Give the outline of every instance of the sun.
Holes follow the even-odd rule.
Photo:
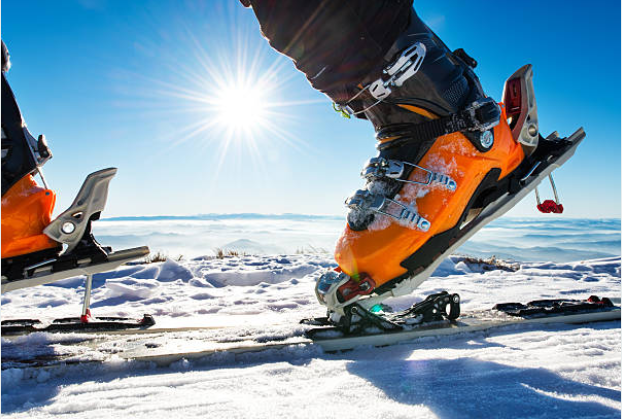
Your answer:
[[[219,91],[215,94],[216,100],[212,105],[212,116],[218,120],[218,124],[223,128],[229,128],[235,131],[243,131],[247,133],[259,134],[262,129],[269,123],[268,116],[269,115],[268,108],[274,105],[270,100],[270,88],[263,83],[256,82],[252,83],[236,80],[221,87]]]
[[[166,147],[161,148],[162,153],[177,147],[191,148],[192,152],[212,155],[214,180],[221,169],[236,165],[246,169],[250,167],[261,173],[269,173],[268,157],[276,155],[274,150],[287,147],[306,154],[312,148],[296,132],[306,119],[305,106],[326,103],[325,99],[301,97],[298,89],[291,89],[297,74],[291,67],[291,62],[285,57],[275,55],[265,40],[247,30],[248,25],[234,23],[238,17],[237,7],[232,19],[229,36],[207,38],[204,26],[197,27],[191,22],[186,22],[157,42],[149,40],[145,47],[158,45],[158,51],[164,51],[160,58],[161,77],[140,76],[146,83],[142,91],[146,99],[138,102],[145,113],[151,111],[160,118],[163,126],[172,128],[166,131]]]

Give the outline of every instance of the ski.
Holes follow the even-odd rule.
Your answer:
[[[410,330],[403,330],[392,332],[378,332],[370,334],[354,335],[345,335],[334,329],[324,330],[320,329],[313,333],[313,341],[322,347],[324,351],[330,352],[348,350],[361,346],[386,346],[430,336],[444,336],[483,331],[491,331],[511,326],[531,324],[553,324],[557,323],[572,324],[590,323],[604,321],[620,320],[621,316],[619,307],[597,311],[568,314],[547,315],[540,317],[522,317],[490,312],[468,314],[455,321],[441,321],[429,324],[424,324]]]
[[[349,335],[334,326],[317,327],[318,324],[326,324],[327,319],[318,318],[314,326],[303,326],[296,328],[278,326],[271,329],[269,325],[252,335],[245,329],[238,332],[234,326],[181,329],[167,328],[163,330],[152,329],[72,336],[67,343],[57,343],[64,349],[30,357],[20,357],[20,347],[3,347],[2,368],[22,368],[35,367],[51,368],[76,364],[102,363],[114,359],[128,361],[152,363],[159,366],[166,366],[178,361],[198,359],[221,353],[239,354],[283,349],[297,346],[321,348],[324,352],[335,352],[351,350],[362,346],[379,347],[415,341],[428,337],[443,337],[481,332],[491,333],[507,331],[511,333],[518,333],[527,330],[526,325],[535,327],[553,324],[582,324],[605,321],[619,321],[621,316],[620,307],[612,304],[599,303],[608,300],[604,298],[597,302],[569,300],[541,300],[526,304],[513,303],[499,304],[494,309],[466,313],[454,320],[444,318],[413,324],[404,323],[401,330],[383,330],[373,325]],[[221,333],[226,328],[230,333]],[[84,358],[85,354],[91,354],[89,358]]]
[[[84,332],[92,335],[93,339],[108,335],[153,335],[167,333],[197,332],[235,327],[231,325],[182,326],[178,327],[161,327],[155,326],[155,319],[150,314],[144,314],[142,318],[138,319],[115,317],[105,317],[99,316],[94,318],[89,323],[95,327],[79,326],[75,330],[62,325],[72,322],[76,322],[80,320],[78,317],[55,319],[51,321],[47,321],[36,319],[23,319],[5,320],[1,322],[2,326],[2,337],[9,340],[36,332],[51,333],[76,332]],[[112,323],[117,320],[124,320],[136,326],[132,327],[116,327]],[[112,327],[105,327],[105,322],[110,322]],[[103,327],[98,327],[95,323],[101,323]]]

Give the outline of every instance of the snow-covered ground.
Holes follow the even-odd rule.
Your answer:
[[[152,364],[112,360],[101,364],[75,365],[50,370],[6,369],[2,371],[2,415],[8,417],[93,418],[116,417],[313,418],[399,418],[414,417],[469,418],[500,417],[535,418],[620,418],[621,333],[619,321],[575,326],[530,326],[439,338],[428,338],[384,348],[360,348],[341,354],[326,354],[310,344],[251,354],[221,353],[197,360],[181,361],[164,368]],[[205,257],[131,266],[95,276],[92,308],[95,315],[155,315],[158,326],[226,325],[230,327],[186,336],[188,348],[207,344],[216,335],[219,339],[260,336],[263,341],[296,332],[300,318],[324,314],[313,294],[314,281],[323,268],[335,266],[330,253],[312,253],[227,257],[223,259]],[[518,271],[487,270],[455,256],[446,260],[417,293],[388,302],[401,309],[429,294],[444,289],[461,294],[464,310],[490,308],[494,303],[559,297],[582,299],[594,294],[620,299],[620,256],[571,262],[520,262]],[[75,315],[80,309],[84,280],[78,277],[52,285],[11,292],[2,296],[2,318],[34,317],[51,318]],[[17,339],[2,339],[2,357],[21,352],[52,354],[70,351],[80,338],[40,333]],[[574,234],[569,227],[556,239],[559,244]],[[599,231],[592,226],[586,234],[609,236],[612,231]],[[77,354],[85,360],[97,356],[96,351]],[[510,234],[502,225],[498,234]],[[171,335],[168,344],[180,343]],[[525,243],[514,239],[515,247]]]

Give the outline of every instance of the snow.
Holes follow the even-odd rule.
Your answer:
[[[227,351],[197,359],[178,361],[164,368],[148,362],[125,361],[113,355],[101,364],[80,362],[53,369],[7,368],[9,357],[65,354],[73,361],[97,360],[118,350],[114,340],[92,340],[92,336],[39,333],[13,339],[2,338],[2,415],[11,418],[204,417],[277,418],[281,417],[452,418],[512,417],[521,418],[620,418],[621,333],[619,321],[587,325],[527,325],[439,338],[425,338],[385,348],[362,347],[342,354],[326,354],[313,345],[298,344],[282,349],[255,353],[235,354]],[[190,351],[196,348],[252,342],[296,342],[300,318],[325,314],[313,295],[314,282],[323,269],[336,266],[330,254],[319,251],[294,254],[264,254],[217,258],[211,255],[149,264],[130,265],[94,277],[92,305],[93,314],[136,316],[151,312],[160,327],[214,326],[209,330],[155,334],[148,343],[155,349],[177,348]],[[551,261],[526,261],[518,256],[504,265],[508,269],[492,269],[491,265],[475,263],[458,255],[447,258],[415,294],[386,301],[396,308],[404,308],[428,294],[446,289],[461,294],[464,311],[490,308],[494,303],[549,298],[586,298],[593,294],[620,300],[620,255],[570,261],[553,251]],[[83,277],[50,285],[11,292],[2,296],[2,318],[36,317],[46,319],[76,315],[81,305]],[[582,233],[598,241],[616,240],[610,224],[576,226],[560,225],[557,243],[580,241]],[[478,242],[485,247],[505,239],[514,229],[500,222]],[[537,223],[521,220],[529,234],[553,236]],[[523,235],[511,241],[519,249],[534,247]],[[249,243],[234,237],[224,242]],[[273,245],[284,247],[283,242],[270,240]],[[259,243],[254,234],[247,240]]]

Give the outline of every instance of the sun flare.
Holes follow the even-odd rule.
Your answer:
[[[293,95],[300,96],[299,90],[290,88],[293,79],[298,73],[286,70],[292,64],[288,59],[275,55],[265,40],[251,37],[244,29],[244,25],[231,24],[232,32],[223,42],[216,43],[213,38],[205,37],[204,28],[196,28],[189,23],[178,32],[168,35],[162,42],[171,44],[170,48],[161,48],[170,53],[163,62],[165,69],[162,78],[145,78],[148,82],[145,91],[148,103],[161,118],[163,126],[173,126],[175,130],[167,131],[168,147],[187,147],[198,153],[214,156],[216,163],[213,167],[214,180],[223,167],[239,166],[245,169],[251,167],[259,172],[268,172],[267,156],[275,156],[274,151],[285,146],[300,150],[309,150],[309,145],[296,133],[307,114],[300,111],[307,105],[326,103],[324,99],[308,98],[292,100]],[[146,107],[142,101],[139,106]]]
[[[225,86],[216,94],[217,101],[215,115],[222,127],[237,130],[251,131],[257,134],[267,123],[266,119],[268,114],[267,109],[270,105],[268,89],[258,84],[252,85],[238,82],[234,84]]]

